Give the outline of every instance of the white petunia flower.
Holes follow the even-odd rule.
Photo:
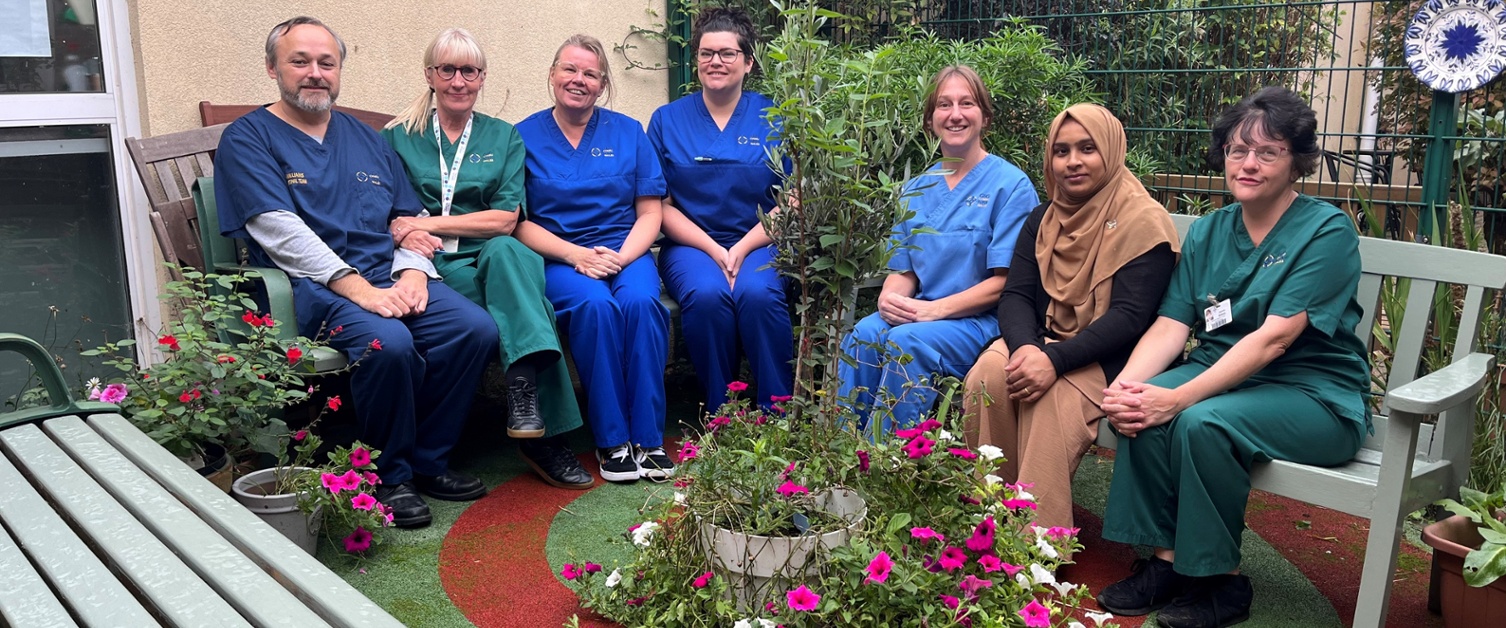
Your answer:
[[[1037,499],[1033,495],[1026,491],[1022,489],[1017,492],[1015,499],[1034,501]]]
[[[1056,582],[1049,585],[1057,591],[1060,596],[1065,596],[1078,586],[1077,584],[1061,581],[1063,582]]]
[[[1070,621],[1066,628],[1086,628],[1082,623],[1075,621]]]
[[[1038,540],[1044,537],[1048,529],[1044,527],[1036,525],[1031,525],[1030,528],[1034,533]]]
[[[655,533],[659,526],[657,522],[648,521],[639,525],[639,527],[632,531],[633,543],[640,547],[648,547]]]
[[[741,619],[733,624],[733,628],[752,628],[752,623],[747,619]]]
[[[951,433],[943,429],[938,432],[938,441],[946,442],[955,440]]]
[[[977,447],[977,451],[981,458],[986,461],[992,461],[1003,457],[1002,451],[999,447],[985,444]]]
[[[684,505],[686,500],[686,495],[683,493],[678,491],[673,493],[673,497],[674,501],[677,505]]]
[[[1044,538],[1037,538],[1036,543],[1037,549],[1044,555],[1052,559],[1059,559],[1060,555],[1057,549],[1053,546]]]
[[[1029,589],[1033,586],[1027,574],[1023,572],[1018,572],[1015,577],[1016,581],[1025,589]]]
[[[1094,626],[1102,626],[1103,622],[1114,617],[1111,613],[1092,612],[1090,611],[1085,613],[1090,620],[1094,622]]]
[[[988,474],[984,476],[985,485],[992,486],[1002,483],[1003,479],[999,476],[992,474]]]
[[[1032,563],[1030,566],[1031,577],[1035,584],[1051,584],[1057,582],[1056,578],[1052,572],[1048,570],[1038,563]]]
[[[778,624],[771,620],[759,618],[757,621],[759,624],[760,628],[777,628]]]
[[[606,579],[605,584],[606,588],[612,588],[618,585],[623,578],[619,569],[615,569]]]

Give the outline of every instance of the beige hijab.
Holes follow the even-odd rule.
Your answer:
[[[1114,274],[1124,265],[1162,243],[1169,243],[1174,253],[1179,251],[1179,238],[1165,208],[1154,200],[1125,164],[1127,138],[1120,121],[1103,106],[1078,103],[1055,117],[1048,135],[1045,175],[1050,204],[1042,220],[1034,248],[1043,286],[1050,299],[1046,309],[1046,327],[1062,339],[1070,339],[1108,310]],[[1051,146],[1055,145],[1060,127],[1069,117],[1083,126],[1094,141],[1107,170],[1103,185],[1083,198],[1072,197],[1058,189],[1051,163]]]

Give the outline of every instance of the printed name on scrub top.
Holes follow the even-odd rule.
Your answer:
[[[478,154],[480,153],[471,153],[468,158],[468,161],[473,164],[478,163],[494,163],[494,153]]]
[[[987,194],[979,194],[977,195],[969,195],[964,200],[964,206],[971,206],[988,207],[991,200],[991,196]]]
[[[364,171],[357,171],[355,177],[358,182],[365,183],[370,183],[377,186],[381,185],[380,175],[376,174],[369,174]]]
[[[615,157],[614,149],[610,148],[605,148],[593,147],[590,154],[594,157]]]
[[[299,172],[290,172],[285,175],[286,182],[289,186],[296,185],[307,185],[308,183],[305,173]]]

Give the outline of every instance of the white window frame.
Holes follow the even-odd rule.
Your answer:
[[[141,136],[140,110],[128,2],[96,2],[97,18],[105,93],[74,94],[65,92],[34,94],[0,94],[0,127],[103,125],[109,126],[109,139],[127,282],[127,297],[136,339],[150,338],[162,325],[162,309],[157,297],[157,256],[146,210],[148,201],[125,146],[125,138]],[[144,342],[137,347],[149,347],[152,343]]]

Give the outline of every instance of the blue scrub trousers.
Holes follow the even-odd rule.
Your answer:
[[[613,276],[600,281],[580,274],[567,264],[545,261],[546,294],[567,337],[582,385],[587,393],[587,414],[598,448],[614,447],[629,442],[645,447],[662,447],[666,404],[664,378],[668,347],[668,312],[660,301],[660,284],[653,256],[647,253]]]
[[[856,388],[864,388],[853,400],[860,427],[866,427],[880,390],[898,398],[891,415],[881,409],[882,422],[878,429],[880,434],[910,427],[919,422],[922,414],[930,410],[936,398],[935,380],[940,376],[963,377],[975,362],[987,343],[998,335],[997,322],[990,316],[911,323],[892,326],[875,313],[860,320],[843,342],[844,353],[856,360],[856,367],[843,360],[839,368],[840,397],[847,400]],[[913,358],[908,364],[899,365],[888,342],[895,343],[898,351]]]
[[[497,327],[486,311],[439,281],[428,281],[429,301],[424,313],[403,318],[383,318],[311,281],[303,280],[296,294],[300,333],[311,338],[323,331],[332,347],[343,352],[354,366],[351,379],[351,398],[364,444],[381,451],[378,475],[389,485],[408,481],[415,474],[438,476],[448,471],[448,455],[458,441],[485,366],[495,357],[499,341]],[[382,350],[368,350],[373,340],[380,340]],[[340,326],[339,333],[328,333]]]
[[[776,254],[772,245],[752,251],[743,261],[734,286],[730,287],[717,262],[701,250],[689,246],[666,245],[661,249],[659,260],[663,281],[670,295],[682,307],[681,323],[691,361],[705,392],[707,411],[714,412],[727,402],[727,384],[738,378],[740,362],[739,345],[745,350],[757,384],[756,402],[768,406],[771,397],[791,395],[793,374],[793,330],[786,302],[782,277],[774,268],[766,268]]]
[[[1135,438],[1120,437],[1102,531],[1104,539],[1174,549],[1174,571],[1196,577],[1222,574],[1239,567],[1252,463],[1278,459],[1318,466],[1331,466],[1349,462],[1363,442],[1366,428],[1358,422],[1339,416],[1322,403],[1293,387],[1276,384],[1258,384],[1217,395],[1187,408],[1169,422],[1139,432]],[[1199,364],[1185,364],[1152,378],[1148,383],[1169,388],[1180,386],[1207,368]]]

